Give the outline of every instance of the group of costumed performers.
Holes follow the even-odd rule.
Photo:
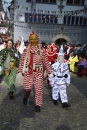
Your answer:
[[[23,74],[21,75],[24,75],[24,93],[23,102],[26,106],[27,104],[27,102],[31,91],[34,86],[35,102],[35,108],[36,112],[40,112],[41,110],[42,101],[43,91],[43,69],[44,65],[50,77],[52,76],[52,69],[49,63],[47,54],[46,53],[46,52],[39,42],[39,39],[37,34],[33,32],[32,33],[31,35],[30,33],[29,40],[29,44],[26,49],[24,49],[22,56],[21,54],[21,58],[20,60],[18,72]]]
[[[59,94],[61,99],[62,105],[63,108],[71,106],[71,105],[68,104],[68,99],[66,89],[66,85],[67,87],[70,83],[70,75],[69,71],[68,64],[64,62],[64,57],[63,46],[62,44],[58,54],[58,61],[51,65],[51,66],[53,70],[53,77],[51,78],[49,78],[51,87],[52,87],[52,97],[54,105],[58,105]]]
[[[71,106],[71,105],[68,104],[68,99],[66,90],[66,86],[70,84],[70,75],[69,71],[68,64],[64,62],[64,57],[63,48],[62,44],[59,53],[58,52],[56,48],[56,47],[51,46],[49,47],[51,48],[46,51],[39,42],[39,39],[37,34],[33,32],[29,35],[29,43],[27,47],[23,49],[23,52],[18,50],[13,50],[12,47],[12,41],[10,40],[8,40],[6,48],[0,51],[0,72],[3,73],[4,77],[4,81],[8,90],[8,94],[11,99],[13,99],[15,90],[15,82],[17,73],[22,74],[23,77],[24,75],[23,88],[23,104],[26,105],[27,105],[28,101],[32,88],[34,88],[35,102],[35,110],[36,112],[40,112],[41,110],[43,94],[43,85],[44,71],[44,67],[47,72],[49,81],[52,88],[52,97],[54,105],[58,105],[58,100],[59,96],[58,95],[60,94],[62,105],[63,108]]]
[[[12,49],[13,43],[11,39],[7,41],[7,43],[6,48],[2,49],[0,52],[0,72],[4,77],[4,81],[7,88],[9,97],[12,99],[13,99],[15,90],[15,81],[18,69],[20,57],[21,56],[19,52],[17,50],[16,52]]]

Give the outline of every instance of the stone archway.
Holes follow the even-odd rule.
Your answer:
[[[57,40],[57,43],[60,39],[61,42],[66,42],[70,43],[71,41],[71,40],[68,36],[61,34],[60,34],[56,36],[52,39],[52,42],[56,42]]]

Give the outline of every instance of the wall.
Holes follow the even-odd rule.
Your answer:
[[[72,43],[76,44],[79,43],[83,43],[87,42],[87,27],[83,26],[77,26],[63,25],[55,25],[43,24],[45,25],[41,24],[28,24],[22,23],[22,24],[21,28],[19,23],[16,24],[20,26],[19,27],[15,26],[14,31],[15,32],[14,35],[14,41],[20,40],[20,37],[24,37],[25,41],[26,39],[27,41],[30,34],[33,30],[35,32],[39,35],[40,39],[40,42],[45,41],[47,43],[52,41],[52,38],[59,34],[60,34],[60,30],[61,26],[63,26],[65,29],[64,34],[70,38],[72,42]]]
[[[24,37],[25,40],[28,40],[29,34],[33,31],[34,31],[38,34],[40,38],[40,42],[45,41],[46,43],[51,42],[53,37],[54,37],[60,33],[60,30],[61,26],[64,26],[65,30],[65,35],[66,35],[71,39],[72,43],[78,44],[76,43],[82,43],[87,42],[87,37],[86,39],[87,35],[86,36],[87,32],[87,26],[77,26],[71,25],[73,26],[67,25],[62,25],[63,21],[63,18],[58,19],[59,23],[58,25],[48,24],[34,24],[26,23],[22,23],[20,22],[25,22],[25,12],[30,12],[29,11],[29,10],[27,11],[26,8],[20,9],[15,8],[14,11],[14,15],[15,13],[14,18],[14,42],[21,39],[20,38],[20,37]],[[55,11],[59,11],[58,6],[59,3],[57,2],[58,3],[54,5],[48,4],[36,4],[36,9],[41,10]],[[70,6],[66,5],[64,9],[64,11],[70,11],[79,10],[85,8],[82,6]],[[16,3],[17,4],[21,6],[28,7],[29,7],[30,9],[31,5],[30,3],[23,2],[25,1],[15,0],[15,4],[14,7],[16,7]],[[22,15],[22,17],[19,17],[18,14]],[[83,13],[79,13],[81,14],[77,14],[79,15],[83,15]],[[65,1],[64,4],[66,4]],[[16,21],[21,21],[19,22]]]

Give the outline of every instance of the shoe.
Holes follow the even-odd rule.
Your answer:
[[[23,98],[23,104],[26,105],[27,105],[27,99]]]
[[[56,105],[57,107],[58,103],[57,100],[53,100],[54,105]]]
[[[35,106],[35,108],[36,112],[40,112],[41,110],[40,111],[40,106]]]
[[[66,107],[70,107],[71,105],[66,103],[62,103],[62,107],[65,108]]]
[[[9,98],[12,99],[14,98],[13,93],[14,92],[8,92]]]

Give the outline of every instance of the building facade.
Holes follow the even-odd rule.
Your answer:
[[[37,33],[39,35],[40,41],[41,42],[43,41],[47,43],[52,42],[57,42],[55,43],[62,42],[71,42],[74,44],[83,43],[87,42],[87,23],[86,14],[84,10],[84,3],[86,6],[86,0],[28,0],[24,1],[16,0],[14,2],[14,41],[15,43],[18,39],[19,41],[21,37],[24,37],[24,40],[28,40],[29,36],[29,34],[33,31]]]
[[[0,37],[1,37],[6,34],[7,34],[8,30],[8,26],[7,19],[8,21],[7,16],[7,15],[4,11],[2,3],[2,1],[0,0]]]

